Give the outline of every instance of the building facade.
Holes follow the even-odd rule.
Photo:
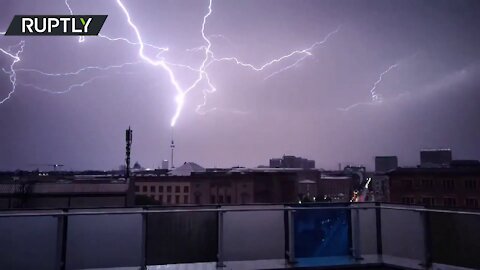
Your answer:
[[[399,168],[388,173],[390,185],[390,201],[393,203],[416,204],[420,204],[428,206],[445,207],[478,208],[480,201],[480,166],[472,167],[429,168]]]

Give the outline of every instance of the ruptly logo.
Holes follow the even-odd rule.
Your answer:
[[[45,35],[50,36],[69,35],[67,36],[76,35],[84,36],[89,35],[98,35],[108,15],[71,15],[67,16],[49,15],[15,15],[5,35],[16,36],[34,36]]]

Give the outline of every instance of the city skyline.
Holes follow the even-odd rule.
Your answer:
[[[172,117],[178,112],[177,94],[165,71],[139,56],[139,40],[118,2],[126,9],[146,44],[145,54],[149,59],[168,62],[184,90],[194,83],[197,73],[176,64],[201,67],[207,44],[211,41],[212,62],[208,68],[209,83],[205,79],[185,97],[185,103],[175,123],[175,166],[190,161],[209,167],[222,167],[267,165],[270,158],[293,155],[315,160],[317,168],[336,169],[339,163],[361,164],[373,169],[374,156],[397,155],[401,164],[412,167],[420,162],[419,150],[426,148],[451,148],[455,159],[480,159],[479,145],[480,127],[478,123],[479,108],[480,38],[478,32],[480,4],[475,1],[400,2],[396,1],[303,1],[212,1],[209,12],[209,1],[159,2],[107,1],[102,2],[76,1],[56,1],[44,6],[5,0],[0,18],[0,32],[5,31],[14,14],[78,14],[108,14],[108,18],[98,37],[86,37],[81,43],[77,37],[0,37],[0,48],[13,55],[23,49],[15,66],[17,87],[11,97],[7,99],[12,88],[10,68],[13,58],[4,53],[0,54],[0,66],[7,71],[0,75],[0,115],[0,170],[36,169],[29,164],[60,163],[71,169],[113,169],[124,163],[124,130],[130,125],[133,130],[132,159],[147,167],[161,165],[162,160],[169,159]],[[216,88],[217,92],[204,94],[210,83]],[[88,66],[102,67],[71,74]],[[128,39],[131,44],[123,40],[111,41],[111,37]],[[261,69],[274,58],[280,60]],[[167,46],[168,52],[160,51]]]

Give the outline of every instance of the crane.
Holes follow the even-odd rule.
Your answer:
[[[53,168],[53,171],[57,171],[57,168],[65,166],[62,164],[29,164],[32,166],[36,166],[51,167]]]

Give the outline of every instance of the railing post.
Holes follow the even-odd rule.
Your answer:
[[[147,252],[147,231],[148,213],[147,213],[144,211],[142,213],[142,244],[143,242],[142,249],[142,255],[141,260],[142,258],[141,266],[142,264],[141,269],[147,269],[147,258],[146,260]],[[146,210],[143,208],[142,208],[142,210]]]
[[[288,257],[288,262],[291,266],[292,265],[296,263],[295,254],[295,249],[294,220],[294,214],[295,210],[289,209],[287,210],[288,216],[287,214],[288,222],[288,244],[289,242],[287,255]]]
[[[356,208],[355,210],[354,208],[353,237],[353,254],[352,254],[355,260],[362,260],[361,253],[361,242],[360,237],[361,239],[360,232],[360,209]]]
[[[422,219],[423,230],[424,236],[424,259],[421,265],[425,269],[429,269],[431,266],[431,260],[432,262],[431,255],[430,226],[429,218],[429,214],[427,211],[423,211],[421,212],[420,212]]]
[[[66,259],[67,243],[68,221],[68,217],[67,215],[59,215],[56,217],[58,222],[57,233],[57,269],[63,270],[66,269]],[[68,210],[64,209],[61,211],[65,214],[69,211]]]
[[[377,250],[377,254],[379,257],[382,263],[383,263],[383,248],[382,235],[381,216],[381,204],[378,202],[375,203],[376,209],[375,207],[376,225],[376,234]]]
[[[221,209],[218,213],[218,244],[217,263],[217,267],[221,268],[224,267],[225,267],[223,255],[223,216],[224,214],[222,210]]]

